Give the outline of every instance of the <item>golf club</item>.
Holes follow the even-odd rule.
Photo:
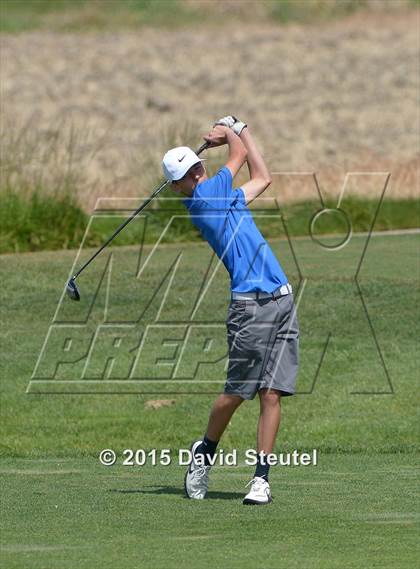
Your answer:
[[[111,242],[140,212],[145,209],[150,202],[170,183],[166,180],[155,189],[151,195],[126,219],[106,241],[85,263],[68,281],[66,287],[66,292],[70,299],[77,301],[80,301],[80,293],[77,285],[75,281],[82,272],[101,252],[104,248],[108,246]],[[211,145],[207,142],[204,142],[196,152],[198,156]]]

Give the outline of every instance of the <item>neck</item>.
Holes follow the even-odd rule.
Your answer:
[[[208,179],[208,178],[207,174],[202,174],[204,175],[200,177],[194,189],[190,188],[182,190],[181,191],[182,194],[187,197],[192,197],[197,186],[203,182]]]

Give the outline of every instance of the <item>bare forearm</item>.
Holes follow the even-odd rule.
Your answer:
[[[239,137],[229,128],[221,125],[216,125],[208,135],[203,138],[213,147],[220,146],[228,143],[229,153],[226,165],[230,170],[233,177],[236,175],[245,162],[247,155],[246,147]]]
[[[231,129],[227,129],[226,136],[229,149],[229,160],[230,160],[236,157],[242,160],[242,165],[245,161],[247,156],[247,150],[245,145],[241,138],[236,135]]]
[[[227,128],[226,137],[227,142],[229,149],[229,157],[226,165],[230,170],[234,178],[238,172],[242,167],[246,160],[247,156],[247,152],[246,148],[244,144],[241,140],[234,132]]]
[[[250,176],[250,180],[241,186],[243,192],[245,197],[247,205],[264,192],[271,183],[271,177],[267,167],[258,149],[248,128],[244,128],[240,134],[240,137],[247,151],[247,160]]]
[[[250,134],[249,128],[244,128],[240,134],[240,138],[244,145],[247,151],[247,160],[250,177],[252,179],[261,179],[266,180],[269,184],[271,181],[271,176],[262,156],[256,145],[251,133]]]

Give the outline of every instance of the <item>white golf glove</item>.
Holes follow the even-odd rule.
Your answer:
[[[232,129],[238,136],[240,135],[242,131],[247,125],[232,115],[227,115],[229,116],[223,117],[216,122],[215,125],[222,125]]]

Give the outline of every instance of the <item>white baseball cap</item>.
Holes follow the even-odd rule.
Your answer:
[[[195,152],[192,151],[189,147],[181,146],[170,150],[163,156],[162,166],[165,177],[169,182],[180,180],[192,166],[202,161]]]

